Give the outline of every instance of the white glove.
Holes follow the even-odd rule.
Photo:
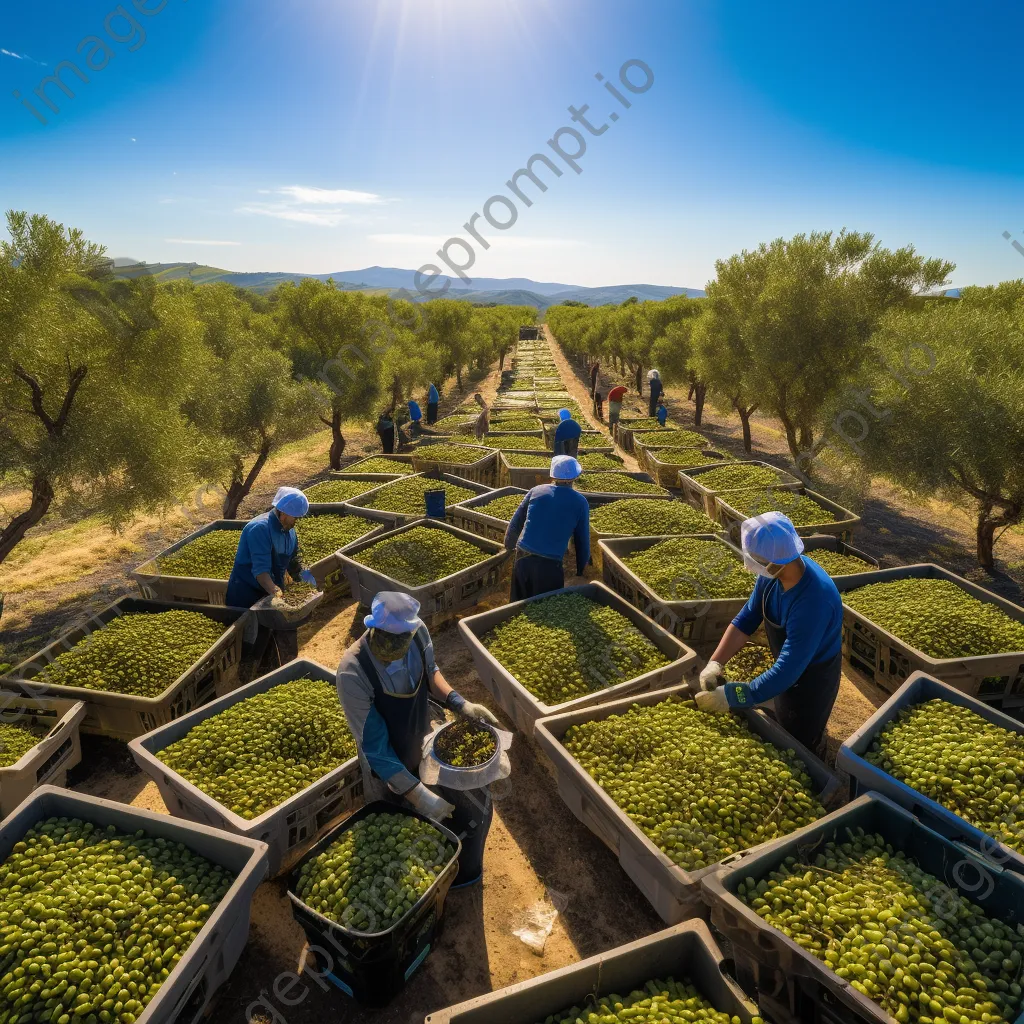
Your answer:
[[[461,708],[459,713],[466,718],[481,720],[493,726],[498,726],[499,722],[496,716],[483,704],[473,703],[467,701]]]
[[[279,592],[278,594],[273,597],[271,601],[271,608],[278,609],[284,609],[288,607],[287,603]]]
[[[709,692],[704,691],[698,692],[695,696],[696,707],[703,712],[720,714],[729,712],[730,708],[724,689],[716,689]]]
[[[719,683],[724,671],[724,666],[717,661],[711,660],[701,672],[699,678],[700,687],[704,691],[711,691],[715,690]]]
[[[449,803],[421,783],[417,783],[413,788],[404,794],[404,798],[419,812],[432,820],[440,822],[451,815],[455,811],[455,806]]]

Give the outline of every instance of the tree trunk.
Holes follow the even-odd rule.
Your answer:
[[[704,404],[706,395],[707,385],[699,382],[694,384],[694,395],[695,407],[694,420],[695,426],[700,427],[702,423],[702,417]]]
[[[813,429],[807,426],[803,425],[799,428],[799,442],[801,450],[805,452],[810,452],[813,448]]]
[[[994,513],[995,500],[991,498],[979,499],[978,517],[976,531],[977,558],[979,565],[987,570],[992,570],[994,566],[995,529],[1018,523],[1021,518],[1021,508],[1005,503],[1002,512]]]
[[[223,506],[223,518],[232,519],[236,518],[239,506],[251,489],[268,458],[270,453],[270,442],[264,439],[255,462],[244,480],[239,479],[241,463],[238,468],[239,472],[231,482],[226,494]]]
[[[748,453],[752,451],[752,443],[750,425],[750,417],[756,409],[756,405],[748,407],[743,406],[733,399],[733,404],[741,420],[744,450]]]
[[[788,445],[792,457],[796,465],[800,465],[801,447],[798,442],[796,429],[793,424],[786,415],[780,413],[779,418],[783,425],[785,430]],[[805,470],[810,475],[808,471],[810,467]]]
[[[341,470],[341,459],[344,453],[346,443],[341,430],[342,415],[340,410],[336,409],[332,411],[331,423],[332,439],[329,454],[329,460],[330,470]]]
[[[402,398],[401,384],[399,378],[395,376],[392,383],[392,411],[401,404]]]
[[[7,557],[29,529],[41,521],[53,500],[54,494],[48,478],[38,474],[33,480],[31,504],[28,509],[14,518],[0,533],[0,564]]]
[[[499,354],[499,371],[503,371],[505,358],[507,352],[507,348],[501,347]]]
[[[637,364],[635,368],[635,381],[638,395],[642,397],[642,385],[643,381],[642,374],[643,369],[641,364]]]
[[[457,386],[461,392],[463,388],[462,369],[461,364],[456,366],[456,374]]]

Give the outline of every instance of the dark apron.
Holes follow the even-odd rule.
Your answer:
[[[510,601],[514,602],[542,594],[558,590],[564,587],[564,569],[562,561],[525,552],[521,549],[517,549],[510,592]]]
[[[428,424],[433,424],[437,422],[438,402],[428,402],[427,407],[427,420]]]
[[[809,665],[793,685],[775,698],[775,716],[780,725],[796,739],[813,752],[818,753],[823,741],[825,729],[839,690],[842,662],[842,656],[840,652],[829,660]],[[763,622],[772,656],[778,658],[787,636],[785,628],[769,619],[766,612],[766,597],[770,587],[766,587],[762,600]]]
[[[395,440],[395,430],[394,425],[387,427],[382,427],[378,426],[377,430],[382,446],[382,451],[386,454],[390,454],[394,452]]]
[[[421,660],[421,676],[413,693],[404,695],[392,694],[383,689],[379,674],[368,649],[368,635],[361,638],[357,651],[357,661],[373,688],[375,710],[384,718],[392,748],[407,770],[418,778],[424,739],[431,730],[431,720],[426,670],[425,648],[418,634],[414,638]]]

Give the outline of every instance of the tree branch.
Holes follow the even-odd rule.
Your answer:
[[[55,436],[55,426],[53,421],[47,413],[43,404],[43,393],[39,383],[17,363],[13,365],[13,373],[27,384],[31,392],[31,401],[33,412],[42,423],[51,436]]]
[[[87,367],[81,365],[69,373],[69,386],[64,398],[61,409],[56,420],[55,425],[57,434],[61,435],[71,409],[76,394],[87,374]]]

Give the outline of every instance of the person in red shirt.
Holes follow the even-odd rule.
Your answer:
[[[620,415],[621,407],[624,396],[627,392],[627,387],[619,385],[609,390],[608,395],[608,420],[610,433],[614,435],[615,427]]]

